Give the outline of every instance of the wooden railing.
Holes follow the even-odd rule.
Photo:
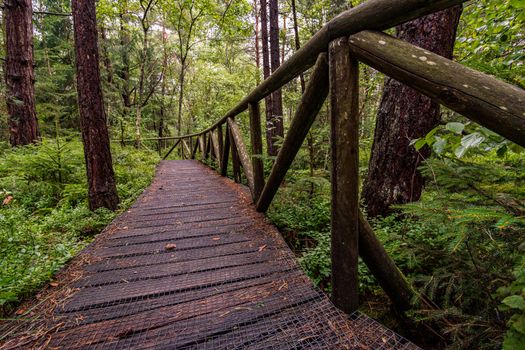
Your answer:
[[[370,0],[365,3],[339,15],[325,26],[273,74],[258,86],[236,106],[210,127],[198,133],[165,139],[175,140],[174,146],[166,153],[165,158],[179,145],[182,155],[194,159],[199,151],[203,160],[210,158],[215,159],[221,174],[227,176],[230,152],[235,181],[240,182],[242,169],[258,211],[263,212],[267,210],[325,100],[330,94],[332,169],[332,278],[334,303],[345,312],[351,313],[358,307],[358,280],[357,271],[358,255],[362,258],[395,305],[402,310],[410,308],[415,293],[384,249],[359,209],[358,145],[359,137],[358,97],[359,93],[359,62],[363,62],[430,97],[453,110],[525,147],[525,94],[523,90],[375,30],[381,30],[463,2],[459,0],[424,1],[420,0]],[[259,103],[264,98],[315,64],[305,91],[268,178],[264,179],[261,122]],[[234,117],[245,111],[249,110],[250,140],[250,154]]]

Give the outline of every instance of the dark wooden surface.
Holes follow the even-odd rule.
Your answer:
[[[330,43],[329,50],[330,105],[331,131],[331,155],[332,159],[331,180],[331,248],[332,274],[332,290],[334,304],[345,312],[350,313],[356,310],[359,306],[358,299],[358,239],[359,187],[359,64],[350,54],[347,37],[336,39]]]
[[[118,218],[55,279],[59,285],[45,287],[34,301],[23,307],[29,310],[20,320],[0,325],[0,334],[8,337],[0,345],[0,349],[302,349],[347,349],[416,348],[366,316],[359,314],[350,319],[336,309],[324,294],[314,287],[298,266],[294,257],[275,228],[267,223],[263,215],[256,212],[246,188],[220,176],[197,161],[161,161],[155,180],[130,209]]]

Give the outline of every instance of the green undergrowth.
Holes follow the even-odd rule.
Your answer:
[[[44,139],[40,145],[11,149],[4,143],[0,150],[0,212],[0,314],[4,316],[12,311],[20,301],[29,296],[44,283],[52,279],[54,274],[82,249],[120,212],[130,206],[152,179],[155,167],[159,160],[155,152],[116,145],[112,145],[113,159],[117,182],[117,187],[121,202],[119,211],[115,213],[102,209],[93,212],[88,209],[87,200],[87,188],[82,143],[77,139],[69,140],[61,139]]]
[[[414,323],[430,325],[443,335],[440,346],[455,349],[524,349],[525,339],[525,236],[525,156],[520,153],[484,149],[470,153],[462,158],[444,156],[431,158],[421,169],[428,180],[423,197],[419,202],[397,207],[396,213],[385,218],[370,220],[377,235],[387,251],[418,291],[431,299],[438,310],[419,309],[408,315]],[[318,174],[312,179],[306,172],[291,171],[279,192],[268,214],[270,219],[277,225],[298,256],[305,272],[326,292],[330,292],[330,187],[327,174]],[[384,294],[361,260],[359,270],[359,285],[363,300],[385,300]],[[382,318],[390,309],[384,306],[373,315]]]

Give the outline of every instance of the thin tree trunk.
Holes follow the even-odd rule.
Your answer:
[[[107,42],[107,37],[105,27],[104,25],[100,25],[101,36],[102,42],[101,48],[103,64],[107,74],[106,79],[106,80],[108,84],[112,84],[113,82],[113,65],[112,65],[108,50],[106,40]]]
[[[181,66],[179,82],[179,90],[178,111],[177,128],[178,132],[178,136],[181,136],[183,134],[182,127],[182,109],[183,105],[184,89],[185,80],[186,66],[186,62],[184,58],[181,62]]]
[[[423,149],[418,152],[413,147],[409,146],[411,140],[424,136],[440,122],[439,105],[431,99],[390,78],[386,80],[382,98],[377,117],[375,133],[368,173],[363,190],[363,196],[369,216],[384,216],[389,214],[391,205],[411,202],[419,200],[424,184],[424,178],[417,169],[421,162],[430,155],[430,148]],[[462,10],[461,6],[457,6],[407,23],[397,27],[397,34],[399,38],[448,58],[452,58],[456,32],[457,27]]]
[[[113,210],[117,208],[119,200],[116,188],[115,179],[113,170],[108,131],[106,123],[100,77],[95,0],[73,0],[72,5],[76,59],[78,103],[79,109],[88,183],[88,194],[89,206],[91,210],[103,207]]]
[[[32,9],[32,0],[4,0],[4,12],[6,52],[5,71],[7,109],[9,116],[10,141],[12,146],[26,145],[37,141],[39,135],[38,124],[35,107],[33,42]]]
[[[270,120],[267,120],[267,139],[269,138],[268,154],[271,156],[277,155],[278,149],[275,143],[277,137],[284,137],[283,118],[282,95],[281,89],[277,89],[272,95],[272,111]],[[279,50],[280,52],[279,39],[279,13],[278,0],[269,0],[269,4],[270,12],[269,16],[270,22],[270,50],[271,70],[273,74],[280,66],[280,57]]]
[[[167,82],[166,75],[168,67],[168,58],[167,35],[166,28],[163,22],[161,37],[162,35],[163,51],[163,55],[162,78],[161,87],[160,108],[159,119],[158,134],[159,138],[164,137],[164,133],[166,113],[165,98],[167,87]],[[159,152],[164,146],[164,142],[161,140],[159,140]]]
[[[138,98],[135,102],[136,107],[135,130],[135,146],[139,149],[141,142],[142,113],[143,102],[144,96],[145,71],[147,62],[148,50],[148,39],[149,27],[143,24],[143,56],[140,63],[140,72],[138,90]]]
[[[255,28],[254,32],[255,36],[255,48],[256,70],[256,85],[259,85],[260,81],[260,48],[259,21],[259,13],[257,4],[257,0],[254,0],[253,6],[255,19]]]
[[[122,81],[121,95],[123,103],[122,114],[120,123],[121,135],[121,143],[124,144],[125,135],[124,122],[130,114],[131,104],[130,68],[129,52],[130,36],[129,31],[127,27],[128,23],[127,5],[127,1],[124,0],[121,5],[122,7],[119,15],[120,19],[120,45],[122,64],[121,68],[119,71],[119,76]]]
[[[291,0],[292,13],[293,19],[293,23],[295,42],[295,46],[297,52],[299,50],[301,46],[299,32],[298,28],[297,13],[296,4],[295,0]],[[302,72],[300,75],[301,91],[304,93],[306,87],[305,82],[304,75]]]
[[[261,0],[260,3],[261,32],[262,46],[263,76],[266,80],[270,75],[270,68],[269,47],[268,24],[268,8],[266,0]],[[265,99],[266,132],[267,149],[270,150],[273,144],[271,134],[268,130],[269,126],[269,122],[272,118],[272,96],[270,93]],[[269,150],[267,154],[270,154]]]

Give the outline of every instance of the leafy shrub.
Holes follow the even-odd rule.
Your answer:
[[[95,234],[99,233],[117,214],[104,209],[93,212],[88,209],[87,200],[87,186],[82,145],[79,141],[59,139],[55,140],[45,139],[41,144],[3,150],[0,154],[0,201],[6,200],[6,205],[0,205],[0,313],[9,312],[20,300],[29,295],[38,287],[52,278],[53,274],[90,242]],[[155,166],[159,159],[155,153],[131,148],[122,148],[116,145],[113,149],[113,157],[119,195],[121,199],[121,210],[126,209],[151,181]]]

